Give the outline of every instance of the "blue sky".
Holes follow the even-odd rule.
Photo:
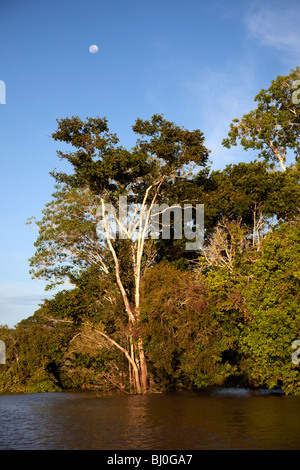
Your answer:
[[[61,163],[56,154],[59,145],[49,137],[56,128],[56,119],[77,115],[82,118],[99,116],[108,118],[110,130],[117,133],[123,146],[131,148],[136,140],[131,128],[137,117],[147,119],[156,113],[163,113],[165,118],[190,130],[199,129],[204,133],[206,146],[211,150],[212,168],[223,169],[226,164],[252,160],[255,156],[240,149],[228,150],[221,147],[221,141],[227,134],[231,120],[244,114],[254,107],[254,97],[263,88],[267,88],[276,76],[287,74],[300,63],[300,4],[298,0],[273,1],[197,0],[154,0],[150,2],[113,0],[109,2],[101,0],[0,0],[0,79],[6,83],[6,104],[0,104],[0,186],[1,190],[0,273],[0,324],[12,327],[32,314],[46,295],[43,282],[30,279],[28,258],[33,254],[37,231],[27,226],[25,221],[32,216],[40,218],[43,207],[51,198],[54,182],[48,173],[56,167],[61,169]],[[93,43],[99,46],[98,54],[89,54],[89,48]]]

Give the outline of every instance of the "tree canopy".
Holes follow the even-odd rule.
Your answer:
[[[257,108],[233,123],[224,145],[230,147],[240,141],[245,150],[252,147],[263,160],[230,164],[216,171],[208,166],[209,151],[205,146],[201,130],[190,131],[166,120],[162,115],[153,115],[150,120],[137,119],[132,128],[137,137],[135,146],[129,150],[121,146],[116,134],[110,132],[106,118],[87,118],[83,120],[77,116],[59,120],[52,139],[69,147],[69,151],[58,150],[58,157],[69,162],[70,173],[54,170],[55,190],[49,203],[45,206],[41,220],[31,219],[39,231],[30,265],[32,277],[48,280],[49,287],[60,286],[61,290],[43,302],[35,313],[12,329],[0,327],[1,340],[5,340],[7,359],[0,372],[0,391],[48,391],[69,388],[95,389],[105,392],[113,389],[125,393],[144,393],[193,387],[234,385],[254,387],[280,388],[287,394],[300,394],[299,364],[292,360],[292,344],[300,339],[299,284],[300,275],[299,236],[300,165],[299,160],[299,105],[293,94],[293,84],[299,77],[299,67],[285,77],[278,77],[256,96]],[[166,220],[160,219],[154,230],[151,225],[152,209],[158,205],[160,217],[166,208],[182,207],[185,202],[192,208],[189,223],[195,230],[197,203],[205,206],[204,244],[196,250],[185,250],[186,233],[179,240],[175,235],[178,222],[174,213]],[[295,152],[295,162],[287,166],[286,157],[289,151]],[[126,201],[126,215],[120,213],[120,201]],[[168,238],[161,237],[165,223],[168,229]],[[119,212],[113,210],[119,203]],[[282,171],[275,166],[280,163]]]
[[[258,156],[264,159],[273,166],[279,163],[285,172],[286,166],[287,153],[290,149],[294,154],[297,161],[300,156],[300,115],[299,106],[294,98],[294,84],[300,77],[300,67],[296,67],[296,69],[291,71],[289,75],[285,76],[279,76],[273,81],[268,89],[264,89],[259,92],[254,99],[257,104],[256,109],[249,112],[240,119],[235,118],[230,126],[228,137],[223,140],[223,145],[228,148],[235,145],[239,142],[245,150],[250,149],[254,149],[259,151]]]

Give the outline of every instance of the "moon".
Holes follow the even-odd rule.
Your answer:
[[[94,54],[98,52],[98,46],[96,45],[91,45],[89,48],[89,52],[92,54]]]

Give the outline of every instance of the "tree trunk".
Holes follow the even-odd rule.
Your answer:
[[[109,237],[109,231],[107,221],[105,217],[105,207],[104,200],[101,198],[102,208],[102,213],[104,225],[107,235],[107,242],[114,259],[116,280],[123,299],[126,312],[128,316],[129,325],[139,328],[138,324],[140,320],[140,290],[141,268],[141,264],[146,232],[148,226],[150,214],[150,210],[146,208],[146,201],[149,193],[152,186],[148,186],[143,203],[143,209],[140,214],[140,218],[138,238],[136,243],[136,247],[132,252],[133,259],[135,283],[135,293],[134,306],[132,306],[129,298],[122,282],[120,274],[120,262]],[[137,393],[146,393],[148,389],[148,373],[146,360],[142,338],[139,334],[136,346],[136,355],[134,349],[133,338],[130,336],[130,351],[127,358],[128,360],[130,356],[130,363],[132,367],[133,377],[129,373],[129,379],[133,379],[133,386]],[[152,208],[158,192],[158,187],[151,203]],[[146,212],[145,221],[142,219]],[[159,188],[162,183],[160,181]],[[126,235],[129,235],[128,230]]]
[[[133,369],[132,385],[134,390],[139,394],[146,393],[148,389],[148,377],[147,364],[145,355],[143,347],[142,339],[140,337],[136,344],[136,354],[134,344],[132,338],[130,338],[130,349],[131,365],[135,365]]]
[[[285,162],[284,164],[284,159],[281,155],[277,148],[276,148],[271,140],[270,138],[268,144],[271,149],[275,154],[278,159],[283,170],[284,171],[286,171]]]
[[[142,339],[139,339],[138,343],[140,362],[140,366],[141,382],[142,392],[146,394],[148,387],[148,375],[147,364],[145,355],[142,342]]]

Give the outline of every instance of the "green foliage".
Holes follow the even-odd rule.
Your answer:
[[[99,276],[95,276],[95,271],[91,270],[77,280],[78,288],[59,292],[50,300],[45,300],[40,309],[31,317],[23,321],[13,330],[3,327],[0,331],[1,338],[7,346],[6,364],[1,366],[0,373],[0,392],[19,392],[32,393],[57,391],[67,388],[78,388],[104,390],[121,387],[129,387],[127,381],[127,367],[121,354],[103,341],[99,341],[94,330],[85,325],[96,326],[117,337],[119,328],[123,325],[122,320],[122,315],[115,317],[114,310],[119,308],[118,302],[114,297],[113,289],[108,286],[107,280],[99,280]]]
[[[150,137],[150,139],[138,139],[135,147],[129,151],[118,145],[118,139],[115,134],[109,132],[106,118],[87,118],[86,122],[77,117],[67,118],[58,120],[58,130],[52,134],[54,140],[71,144],[76,151],[67,153],[58,152],[59,157],[66,160],[72,165],[74,173],[70,175],[54,172],[52,174],[58,182],[62,182],[77,188],[89,188],[97,195],[106,195],[112,203],[116,196],[125,190],[129,194],[131,189],[134,195],[142,196],[145,187],[158,179],[172,175],[176,172],[180,175],[183,165],[187,165],[193,162],[204,167],[208,158],[208,151],[204,145],[204,136],[199,130],[189,131],[166,120],[160,115],[153,115],[151,121],[137,119],[133,127],[134,132],[141,137]]]
[[[246,229],[246,233],[249,238],[256,226],[261,232],[270,229],[269,225],[272,221],[289,220],[295,217],[298,213],[298,203],[300,199],[300,164],[293,165],[284,172],[270,171],[269,165],[265,162],[254,161],[249,163],[242,163],[227,165],[224,170],[212,171],[204,182],[202,174],[197,180],[199,193],[205,206],[206,234],[214,233],[218,223],[235,222]]]
[[[254,99],[258,103],[256,109],[246,114],[240,119],[234,119],[227,138],[223,140],[223,145],[228,148],[235,145],[239,141],[245,150],[249,149],[254,149],[259,151],[258,156],[263,158],[272,165],[280,163],[284,170],[287,153],[289,150],[294,152],[297,161],[300,156],[299,131],[300,120],[299,105],[295,104],[292,99],[293,91],[293,82],[300,78],[300,68],[296,67],[295,71],[293,68],[288,76],[278,76],[267,90],[261,90]]]
[[[65,342],[65,337],[66,333],[57,328],[55,329],[33,317],[23,321],[17,326],[15,330],[11,330],[9,335],[6,339],[7,350],[6,363],[0,370],[0,390],[8,392],[24,392],[28,393],[39,392],[54,391],[61,390],[56,377],[49,373],[47,367],[49,363],[60,360]]]
[[[269,388],[280,387],[287,393],[300,394],[300,368],[292,363],[291,356],[293,352],[291,346],[294,339],[299,339],[300,331],[300,255],[300,225],[299,221],[289,225],[285,224],[278,230],[268,235],[264,241],[260,257],[253,267],[253,281],[245,288],[245,293],[249,318],[244,327],[241,342],[241,351],[244,356],[244,368],[253,383],[258,386],[265,386]]]
[[[268,388],[280,387],[287,393],[299,394],[299,368],[291,362],[292,341],[299,338],[299,285],[300,273],[299,241],[300,235],[299,222],[285,223],[264,238],[260,250],[253,255],[251,247],[244,251],[234,266],[234,273],[223,267],[211,268],[208,273],[178,270],[172,263],[162,262],[149,269],[143,279],[142,294],[141,323],[152,388],[163,390],[235,383]],[[124,322],[114,312],[121,304],[109,302],[115,294],[113,287],[95,276],[95,272],[91,271],[77,280],[78,288],[61,292],[50,301],[46,301],[33,317],[19,324],[15,331],[2,327],[1,334],[7,345],[7,365],[1,367],[0,386],[1,391],[13,391],[36,392],[57,390],[63,388],[81,388],[107,391],[111,389],[129,390],[128,368],[122,354],[110,345],[100,341],[95,330],[85,327],[86,323],[110,333],[114,339],[120,340],[124,334]]]
[[[223,286],[225,279],[212,281],[213,286],[208,284],[204,278],[199,279],[197,274],[190,272],[182,272],[171,265],[162,262],[151,270],[144,281],[143,303],[144,325],[144,331],[146,339],[146,348],[152,368],[153,376],[167,387],[176,387],[205,386],[215,384],[221,384],[235,371],[235,365],[230,362],[230,356],[234,355],[239,332],[236,326],[238,314],[234,313],[234,308],[226,305],[221,312],[220,303],[216,305],[216,297],[212,294],[220,291],[220,281]]]
[[[300,338],[299,291],[300,269],[299,243],[300,239],[299,211],[300,185],[299,107],[292,102],[292,82],[300,77],[298,67],[285,77],[278,77],[256,96],[257,108],[232,123],[228,137],[222,143],[228,148],[240,142],[244,149],[253,148],[263,160],[226,166],[223,170],[212,171],[206,166],[209,152],[204,145],[204,136],[199,130],[189,131],[155,114],[150,120],[137,119],[132,128],[138,137],[135,146],[129,151],[120,146],[117,136],[109,131],[106,118],[88,118],[84,121],[77,117],[61,119],[52,138],[71,147],[69,152],[58,151],[58,156],[71,164],[72,173],[52,172],[57,184],[52,201],[44,208],[42,220],[37,222],[39,236],[35,244],[36,252],[30,261],[33,277],[46,279],[52,285],[70,282],[72,288],[62,290],[50,300],[45,300],[37,312],[14,329],[0,327],[0,337],[7,345],[7,363],[0,368],[0,391],[40,392],[74,388],[131,391],[133,372],[125,352],[135,357],[137,366],[142,368],[137,345],[142,338],[152,390],[176,389],[233,383],[258,387],[279,387],[289,394],[300,394],[299,367],[291,362],[292,342]],[[187,253],[184,248],[185,240],[174,240],[174,219],[170,220],[170,240],[149,240],[145,242],[140,273],[137,269],[133,240],[112,240],[113,249],[118,261],[119,276],[124,292],[116,281],[115,261],[104,234],[97,232],[97,209],[101,200],[116,205],[119,195],[126,195],[129,204],[153,201],[159,204],[199,203],[205,205],[205,245],[200,252]],[[286,157],[289,150],[295,153],[296,163],[286,168]],[[141,275],[140,304],[136,300],[136,281]],[[274,170],[279,161],[284,172]],[[128,321],[128,308],[134,320]]]
[[[49,288],[62,284],[67,280],[72,282],[82,271],[96,265],[101,257],[105,259],[108,253],[98,237],[96,228],[97,222],[95,214],[100,200],[87,189],[72,188],[67,185],[57,185],[51,202],[47,204],[43,211],[43,218],[39,222],[31,218],[28,223],[35,224],[39,230],[39,235],[35,243],[36,252],[30,259],[31,273],[34,278],[43,279],[49,282]]]

